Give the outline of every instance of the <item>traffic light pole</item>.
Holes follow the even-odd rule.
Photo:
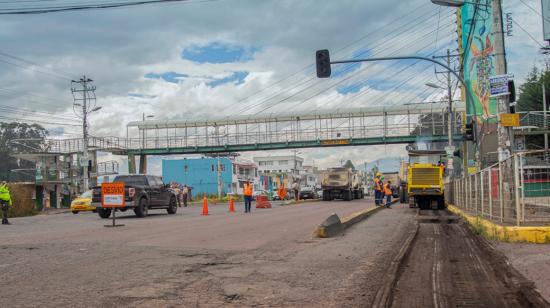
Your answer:
[[[463,78],[446,64],[442,62],[438,61],[434,59],[420,56],[395,56],[393,57],[384,57],[370,58],[349,60],[331,61],[330,64],[341,64],[363,62],[389,61],[400,60],[422,60],[431,62],[436,64],[446,69],[454,75],[461,83],[464,88],[470,102],[474,117],[474,120],[471,122],[476,122],[475,120],[477,117],[477,112],[473,95],[467,86]],[[476,156],[479,155],[478,147],[479,149],[478,132],[478,128],[476,123],[474,129],[475,135],[476,137],[474,141],[476,146],[476,151],[475,149]],[[477,156],[475,161],[479,161],[477,158]]]

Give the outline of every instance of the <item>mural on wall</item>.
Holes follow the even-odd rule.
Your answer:
[[[460,12],[462,33],[461,34],[461,43],[464,60],[464,78],[469,89],[474,96],[477,115],[487,119],[496,114],[497,110],[496,100],[490,97],[490,88],[489,79],[494,73],[493,54],[494,48],[493,39],[492,12],[490,0],[481,0],[477,6],[473,4],[466,4],[462,7]],[[472,115],[471,105],[467,103],[467,112]],[[492,118],[493,122],[497,118]]]

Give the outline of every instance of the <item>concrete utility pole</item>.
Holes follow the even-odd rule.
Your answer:
[[[492,0],[493,20],[494,53],[494,61],[495,75],[500,75],[507,74],[507,65],[506,61],[502,18],[501,0]],[[498,149],[499,161],[503,161],[509,157],[511,153],[511,147],[513,143],[513,136],[511,128],[500,125],[500,117],[502,114],[506,114],[510,112],[509,99],[508,95],[497,97],[498,118],[499,122],[497,126],[498,144]]]
[[[90,161],[88,150],[89,141],[87,120],[89,113],[97,111],[101,109],[101,107],[96,107],[95,103],[96,99],[95,94],[96,87],[91,85],[93,80],[84,76],[77,81],[71,80],[72,84],[79,84],[83,89],[78,89],[74,87],[70,87],[74,97],[73,109],[77,115],[82,117],[83,121],[83,154],[80,161],[83,166],[83,191],[88,190],[89,188],[89,170],[88,166]],[[75,107],[83,109],[80,114]]]

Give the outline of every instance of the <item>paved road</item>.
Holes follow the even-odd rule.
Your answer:
[[[0,282],[0,298],[9,298],[11,306],[46,307],[75,306],[139,307],[242,306],[363,306],[371,301],[377,291],[377,284],[391,258],[402,244],[407,230],[411,228],[414,212],[400,206],[391,210],[384,210],[350,229],[341,237],[330,239],[317,239],[312,237],[313,229],[332,212],[344,216],[374,206],[371,199],[348,202],[319,202],[268,209],[258,209],[249,214],[244,214],[242,205],[237,205],[238,213],[227,213],[227,205],[210,206],[211,216],[200,216],[201,206],[195,206],[178,211],[178,215],[166,215],[163,211],[142,220],[129,215],[119,220],[125,227],[113,229],[102,227],[107,222],[92,214],[75,215],[63,214],[13,219],[14,225],[0,228],[0,260],[2,275]]]

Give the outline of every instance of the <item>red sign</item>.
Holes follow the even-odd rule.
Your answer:
[[[101,186],[102,203],[102,207],[109,208],[113,208],[124,207],[124,183],[120,182],[115,183],[103,183]]]

